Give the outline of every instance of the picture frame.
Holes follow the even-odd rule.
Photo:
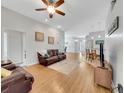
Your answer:
[[[116,31],[119,27],[119,16],[117,16],[114,20],[112,24],[110,26],[109,31],[108,29],[108,34],[109,36]]]
[[[44,41],[44,33],[40,32],[35,32],[35,41]]]
[[[48,44],[54,44],[54,37],[50,36],[48,36]]]
[[[116,0],[112,0],[111,3],[111,11],[112,11],[116,3]]]

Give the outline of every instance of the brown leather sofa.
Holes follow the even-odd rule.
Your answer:
[[[66,57],[65,53],[58,52],[60,51],[57,49],[49,49],[48,51],[47,49],[47,54],[51,57],[58,56],[58,60],[60,61],[66,59]]]
[[[47,66],[47,62],[46,57],[45,57],[41,54],[38,52],[37,51],[38,60],[41,65]]]
[[[32,85],[34,81],[34,80],[33,76],[21,67],[17,66],[16,66],[13,64],[10,64],[6,65],[2,66],[2,67],[12,71],[12,74],[9,76],[1,79],[1,93],[27,93],[32,89]]]
[[[48,50],[47,51],[47,55],[49,56],[46,57],[41,54],[37,52],[38,59],[39,63],[45,66],[48,66],[49,65],[60,61],[66,59],[66,55],[63,53],[61,53],[57,50],[59,49],[50,49]]]

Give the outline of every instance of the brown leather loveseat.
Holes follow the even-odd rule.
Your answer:
[[[3,66],[2,67],[12,71],[12,74],[9,76],[1,79],[1,93],[27,93],[32,89],[32,85],[34,81],[34,80],[33,76],[21,67],[17,66],[14,65],[14,64],[11,64]]]
[[[39,63],[45,66],[48,66],[49,65],[60,61],[66,59],[66,55],[64,53],[60,53],[58,49],[50,49],[48,50],[47,51],[47,55],[49,56],[45,57],[47,56],[44,56],[38,52],[37,53]]]

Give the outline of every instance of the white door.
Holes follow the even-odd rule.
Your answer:
[[[79,41],[75,41],[75,52],[80,52],[80,42]]]
[[[3,49],[7,51],[7,52],[6,56],[7,54],[7,59],[13,60],[12,61],[16,64],[20,64],[24,62],[23,56],[24,52],[23,54],[23,47],[24,49],[23,44],[24,44],[23,41],[24,41],[23,38],[24,33],[23,32],[15,31],[10,31],[12,30],[8,31],[10,30],[3,32],[6,33],[6,37],[7,39],[6,44],[4,41],[5,44],[4,45],[8,46],[6,48],[8,49]]]

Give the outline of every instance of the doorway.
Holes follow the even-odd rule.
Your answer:
[[[24,39],[25,33],[23,32],[11,30],[5,30],[4,32],[3,30],[2,37],[2,51],[3,49],[2,56],[3,61],[4,60],[8,59],[13,61],[11,62],[14,62],[16,64],[20,64],[24,63],[25,59],[24,58],[24,48],[25,44],[24,43]]]
[[[85,40],[81,39],[77,39],[76,41],[75,39],[74,46],[74,51],[77,52],[81,52],[81,53],[85,51]]]

